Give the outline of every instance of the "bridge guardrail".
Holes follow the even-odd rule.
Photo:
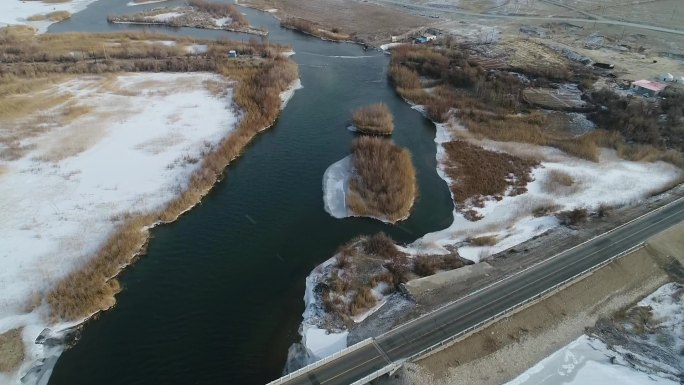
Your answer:
[[[582,277],[599,269],[607,265],[616,259],[644,247],[645,241],[638,244],[611,257],[598,264],[591,267],[545,290],[540,293],[494,315],[462,331],[407,358],[406,361],[412,361],[435,351],[439,349],[447,347],[451,343],[460,338],[484,326],[489,323],[497,320],[533,302],[542,298],[550,293],[563,287]]]
[[[285,383],[291,379],[324,365],[340,357],[341,356],[369,345],[373,343],[373,338],[371,337],[357,343],[315,362],[270,382],[266,385],[279,385]]]

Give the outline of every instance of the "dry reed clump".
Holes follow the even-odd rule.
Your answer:
[[[390,135],[394,129],[394,123],[392,114],[388,106],[383,103],[378,103],[363,107],[362,107],[354,111],[353,116],[353,124],[360,132],[370,134]]]
[[[537,166],[538,162],[517,157],[504,153],[490,151],[464,141],[458,141],[443,143],[447,158],[444,165],[445,172],[454,181],[450,186],[457,209],[465,210],[468,204],[480,205],[486,197],[501,197],[505,194],[516,195],[526,192],[526,184],[531,181],[531,170]]]
[[[322,27],[308,20],[303,19],[301,18],[291,17],[281,21],[281,25],[282,27],[298,31],[327,40],[336,41],[345,41],[349,40],[353,37],[348,34],[342,33],[335,27],[328,29]]]
[[[0,373],[9,373],[19,368],[24,358],[24,346],[22,338],[22,328],[15,328],[0,334]]]
[[[472,238],[468,240],[469,243],[474,246],[492,246],[499,242],[498,241],[496,237],[497,236],[481,236],[473,238]]]
[[[71,17],[71,13],[67,11],[56,11],[45,14],[38,14],[27,17],[27,21],[37,21],[50,20],[56,22],[62,21],[67,19]]]
[[[556,195],[567,195],[576,192],[579,186],[577,184],[574,178],[566,172],[559,170],[552,170],[547,173],[547,178],[542,182],[541,187],[544,192]]]
[[[353,174],[350,179],[347,195],[347,206],[356,215],[366,216],[386,219],[392,223],[406,218],[409,214],[417,193],[416,175],[409,151],[396,145],[392,141],[375,137],[359,137],[354,140],[352,146],[352,156]]]
[[[189,0],[188,3],[191,6],[208,13],[215,17],[230,17],[234,26],[243,27],[249,27],[249,22],[247,19],[234,4],[230,4],[216,3],[203,0]]]
[[[218,61],[212,64],[215,72],[238,81],[234,94],[234,102],[243,114],[239,125],[221,144],[202,161],[202,166],[191,176],[187,189],[160,211],[152,213],[131,215],[119,226],[96,254],[88,258],[88,262],[57,282],[47,294],[46,299],[51,308],[51,320],[78,320],[114,305],[114,296],[120,289],[115,276],[141,249],[148,238],[147,227],[156,223],[175,220],[181,213],[198,202],[221,176],[226,165],[235,158],[257,133],[273,124],[279,114],[281,103],[279,95],[298,77],[297,65],[285,57],[277,56],[271,58],[240,62],[230,61]],[[257,49],[265,49],[265,47],[250,43]],[[234,44],[227,41],[218,44]]]

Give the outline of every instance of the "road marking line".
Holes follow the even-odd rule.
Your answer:
[[[569,264],[563,266],[559,269],[555,269],[548,274],[536,279],[531,282],[525,281],[524,285],[512,291],[505,292],[503,296],[498,297],[495,301],[491,301],[453,319],[441,324],[444,327],[454,323],[478,311],[483,308],[490,306],[502,299],[510,297],[510,295],[530,286],[559,272],[586,260],[598,253],[602,252],[616,244],[633,237],[638,234],[643,232],[679,214],[684,210],[679,210],[647,226],[640,229],[635,233],[621,239],[591,253],[585,254],[580,258],[569,261]],[[433,333],[435,330],[429,330],[415,338],[419,339]],[[409,343],[407,342],[393,348],[386,350],[390,352],[405,346]],[[613,255],[618,255],[622,252],[629,250],[630,246],[624,250]],[[432,317],[433,321],[437,322],[436,317]],[[520,301],[517,305],[525,301]],[[454,305],[459,302],[453,302]]]
[[[499,284],[504,281],[508,280],[549,261],[554,260],[571,251],[586,244],[626,227],[646,217],[664,209],[669,206],[677,204],[684,200],[684,196],[677,199],[665,205],[661,206],[610,230],[589,239],[581,243],[534,264],[507,277],[501,279],[466,295],[458,299],[448,303],[428,313],[422,315],[380,335],[377,339],[383,338],[390,335],[400,328],[410,324],[416,322],[422,318],[438,312],[454,304],[465,300],[481,292]]]

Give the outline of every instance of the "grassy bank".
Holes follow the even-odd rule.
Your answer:
[[[281,25],[282,27],[294,30],[326,40],[335,41],[349,41],[353,39],[352,35],[341,32],[339,28],[335,27],[332,27],[328,29],[321,26],[311,21],[294,17],[290,17],[281,21]]]
[[[263,35],[267,35],[267,31],[251,27],[248,20],[235,5],[209,2],[204,0],[190,0],[187,7],[161,7],[125,15],[111,15],[107,17],[108,22],[115,23],[150,24],[163,25],[176,28],[184,27],[210,29],[217,29]]]
[[[479,219],[479,215],[473,210],[468,210],[469,206],[483,207],[485,200],[491,197],[498,200],[507,195],[512,196],[527,192],[526,185],[532,181],[531,172],[538,162],[513,156],[505,153],[490,151],[461,140],[443,143],[447,158],[444,162],[444,171],[453,182],[449,186],[457,208],[463,211],[466,218],[473,220]]]
[[[354,111],[353,116],[353,124],[359,132],[370,134],[385,135],[391,135],[394,129],[394,122],[392,114],[387,105],[383,103],[378,103],[363,107],[362,107]]]
[[[593,81],[593,75],[583,68],[568,62],[552,71],[533,66],[512,68],[526,77],[526,81],[510,73],[511,68],[483,68],[477,58],[470,55],[467,47],[447,48],[433,48],[421,46],[402,46],[393,50],[390,66],[390,77],[400,95],[414,103],[426,106],[426,111],[430,119],[437,122],[446,122],[452,115],[477,137],[500,141],[519,142],[555,147],[573,156],[597,162],[601,147],[616,149],[621,157],[629,160],[642,161],[663,160],[684,168],[681,135],[674,134],[684,129],[681,117],[684,113],[684,93],[673,90],[666,94],[666,99],[654,104],[635,97],[621,97],[609,91],[594,92],[587,96],[593,103],[593,110],[588,115],[598,126],[598,130],[579,136],[567,131],[554,129],[549,114],[525,103],[523,96],[525,90],[532,87],[547,87],[555,81],[584,85]],[[434,87],[429,93],[425,89],[426,80]]]
[[[207,53],[200,56],[187,54],[183,47],[186,41],[163,35],[139,33],[107,34],[63,34],[34,36],[23,29],[2,29],[0,33],[0,52],[4,54],[5,62],[0,98],[4,100],[41,87],[37,82],[70,74],[117,73],[131,71],[166,71],[170,72],[211,71],[235,81],[233,101],[243,114],[239,124],[222,143],[204,158],[200,168],[191,176],[186,189],[164,208],[154,212],[128,214],[97,253],[87,258],[88,262],[61,279],[44,296],[50,308],[52,321],[81,319],[112,306],[120,286],[114,277],[141,252],[148,238],[150,226],[175,220],[178,216],[198,202],[223,175],[225,167],[238,156],[257,133],[275,122],[281,107],[280,94],[299,77],[296,63],[276,53],[285,47],[264,46],[256,43],[242,43],[225,40],[200,42],[208,45]],[[240,60],[227,60],[224,55],[228,47],[253,54]],[[156,45],[153,40],[175,41],[175,46]],[[75,59],[68,52],[83,52],[83,58]],[[111,48],[103,53],[102,44],[109,44]]]
[[[398,146],[389,140],[373,137],[359,137],[354,140],[352,146],[352,158],[353,174],[350,179],[347,195],[347,206],[355,215],[379,218],[394,222],[404,219],[409,215],[417,194],[417,187],[415,171],[409,151]]]

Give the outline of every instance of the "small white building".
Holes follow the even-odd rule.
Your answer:
[[[674,81],[674,77],[673,75],[669,73],[666,73],[659,76],[659,78],[660,81],[668,82],[672,82]]]
[[[437,37],[436,35],[425,33],[423,36],[427,42],[434,41],[435,41]]]

